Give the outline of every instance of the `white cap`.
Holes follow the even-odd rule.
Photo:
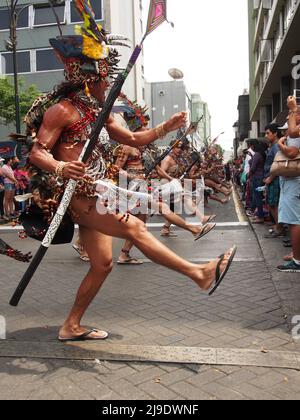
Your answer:
[[[288,130],[289,127],[288,123],[284,123],[286,124],[282,127],[277,128],[280,130]]]
[[[3,162],[4,160],[4,159],[0,157],[0,162]]]

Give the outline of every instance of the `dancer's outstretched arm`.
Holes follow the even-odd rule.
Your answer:
[[[106,127],[108,131],[111,138],[116,139],[119,143],[127,145],[134,147],[141,146],[145,146],[159,139],[160,137],[159,132],[161,131],[156,128],[144,131],[136,132],[132,132],[127,129],[123,127],[111,116],[106,123]],[[163,124],[161,132],[165,135],[178,129],[185,126],[187,122],[187,115],[184,111],[176,114]]]

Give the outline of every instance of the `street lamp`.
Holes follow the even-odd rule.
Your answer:
[[[174,80],[182,80],[184,77],[184,75],[182,71],[176,68],[173,68],[168,71],[169,76]]]
[[[234,158],[236,159],[238,158],[238,154],[239,134],[239,123],[238,121],[233,125],[234,133]]]
[[[169,76],[174,80],[174,82],[181,80],[184,78],[184,74],[180,69],[176,68],[171,68],[168,72]],[[189,105],[188,106],[188,107],[191,113],[192,111],[192,103],[191,99],[188,94],[187,91],[185,94]]]
[[[15,101],[15,111],[16,129],[17,133],[21,133],[20,110],[20,99],[19,95],[18,74],[17,51],[17,28],[18,20],[20,13],[31,5],[25,5],[25,6],[18,10],[17,11],[18,0],[11,0],[10,5],[8,8],[10,16],[10,38],[7,40],[5,45],[7,50],[8,51],[12,52],[13,58],[13,69],[14,79]]]

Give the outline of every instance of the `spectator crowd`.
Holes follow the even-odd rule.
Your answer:
[[[22,211],[24,207],[24,203],[19,203],[15,200],[16,196],[23,195],[28,191],[29,183],[29,177],[26,168],[20,167],[20,160],[15,156],[14,156],[4,158],[0,157],[0,223],[6,223],[16,219],[19,215],[20,211]]]
[[[299,170],[299,176],[285,176],[285,170],[281,168],[282,176],[275,176],[272,168],[277,156],[280,155],[284,166],[288,167],[293,160],[296,165],[299,160],[300,138],[300,110],[294,97],[288,97],[289,114],[288,121],[284,126],[272,123],[265,127],[265,140],[252,139],[246,140],[247,146],[243,153],[243,158],[235,162],[234,171],[234,181],[241,187],[242,200],[252,224],[259,224],[266,225],[269,229],[265,236],[266,239],[275,240],[282,239],[284,247],[293,248],[291,252],[283,258],[286,263],[278,265],[278,270],[282,272],[300,272],[300,166]]]

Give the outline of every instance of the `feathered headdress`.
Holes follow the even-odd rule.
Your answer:
[[[78,83],[91,80],[104,79],[108,76],[117,72],[119,60],[119,52],[113,47],[118,46],[129,46],[122,41],[128,41],[128,39],[120,35],[108,35],[102,27],[96,23],[94,13],[89,0],[73,0],[76,8],[83,21],[83,26],[75,25],[75,31],[76,35],[60,36],[54,39],[50,39],[50,43],[57,53],[65,65],[66,79]]]
[[[133,132],[137,131],[139,129],[147,126],[150,120],[150,116],[147,114],[148,108],[139,106],[136,101],[131,102],[125,94],[121,93],[119,97],[119,101],[121,105],[114,108],[116,112],[122,113],[127,124],[129,129]]]

